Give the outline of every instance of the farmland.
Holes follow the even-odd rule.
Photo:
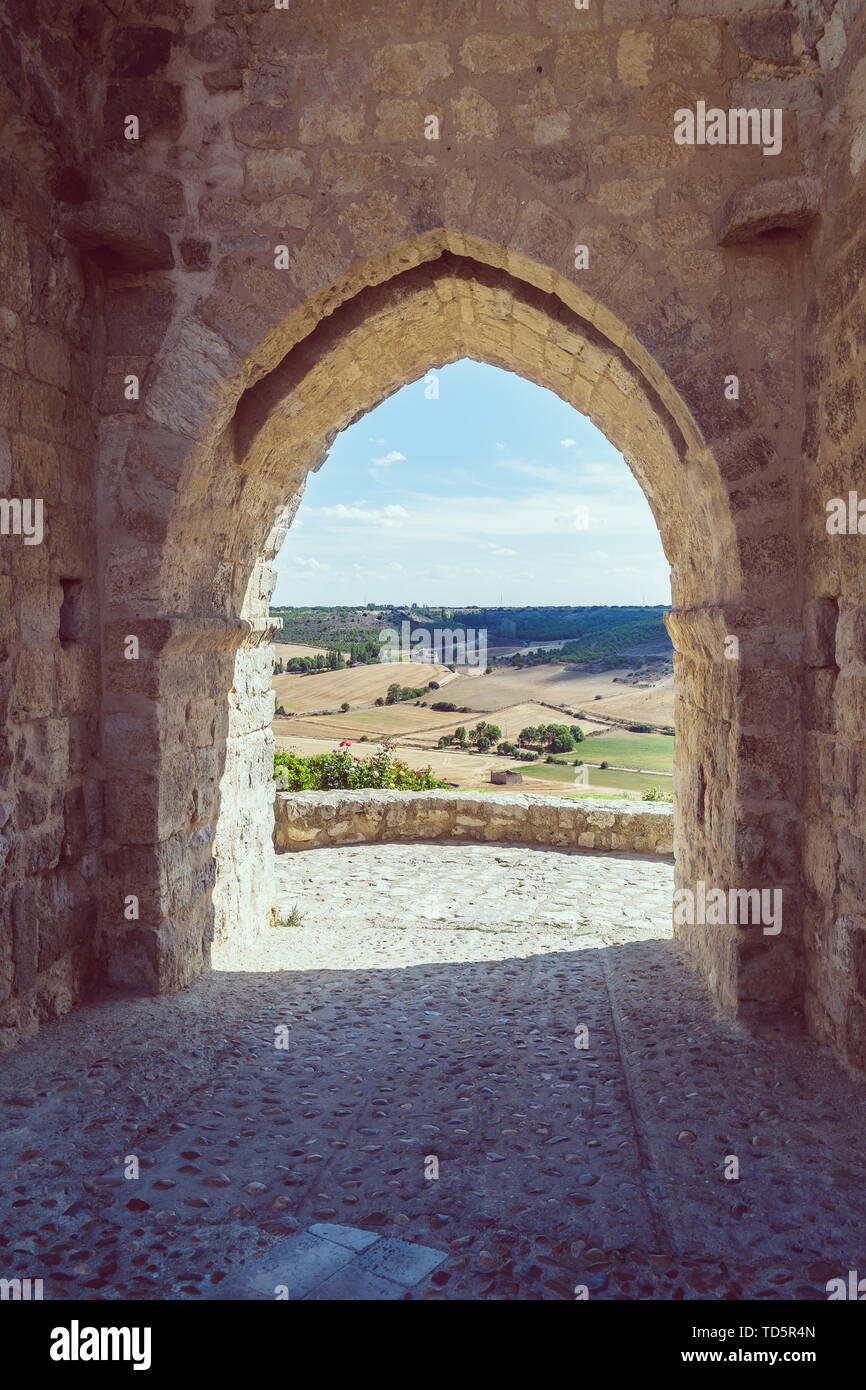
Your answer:
[[[670,774],[672,770],[674,739],[668,736],[655,734],[624,733],[613,735],[598,735],[586,740],[581,746],[580,755],[586,762],[596,763],[607,760],[613,767],[623,767]]]
[[[338,709],[346,701],[351,705],[372,705],[376,698],[384,698],[391,683],[420,687],[433,679],[444,685],[453,680],[453,674],[443,665],[408,663],[375,663],[307,676],[288,674],[274,675],[273,686],[277,701],[288,712],[298,713],[313,710]],[[440,698],[432,692],[430,700]]]
[[[454,677],[438,668],[406,663],[376,667],[366,666],[302,677],[274,677],[274,689],[288,710],[290,699],[299,712],[289,718],[275,717],[273,726],[277,748],[305,754],[328,751],[346,738],[361,756],[379,741],[387,740],[412,768],[431,766],[436,776],[467,789],[490,786],[491,769],[514,767],[522,772],[530,789],[548,793],[575,792],[575,769],[554,764],[518,762],[510,758],[437,747],[440,736],[449,735],[461,724],[468,728],[483,717],[497,724],[504,738],[515,741],[522,728],[548,723],[575,722],[571,715],[529,698],[499,705],[496,695],[526,693],[525,684],[536,688],[547,667],[476,677]],[[646,787],[671,785],[673,739],[665,735],[610,732],[610,726],[592,718],[577,720],[586,734],[595,734],[580,745],[579,754],[587,764],[607,761],[613,765],[608,771],[588,766],[588,786],[599,795],[606,792],[638,796]],[[571,707],[606,712],[613,699],[629,718],[639,720],[645,709],[645,696],[655,691],[631,690],[628,695],[606,675],[583,678],[583,686],[571,690],[584,698],[570,701]],[[442,690],[428,693],[425,705],[415,701],[376,707],[369,696],[384,692],[395,679],[425,684],[434,669],[442,676]],[[456,704],[471,704],[471,713],[431,710],[431,702],[445,699]],[[672,691],[658,702],[664,719],[673,719]],[[364,705],[342,713],[338,703],[360,704]],[[327,713],[305,712],[326,709]]]
[[[540,764],[521,765],[520,770],[528,781],[530,790],[541,789],[532,784],[548,782],[552,785],[545,790],[561,790],[565,784],[570,791],[592,790],[598,792],[612,790],[641,793],[646,789],[657,787],[664,791],[671,791],[671,779],[661,774],[652,777],[636,772],[619,769],[602,770],[591,766],[587,768],[586,782],[577,783],[575,775],[579,768]]]
[[[582,794],[572,766],[527,761],[437,744],[461,725],[468,730],[482,719],[498,725],[503,739],[515,742],[523,728],[555,723],[579,724],[588,737],[575,755],[584,758],[590,791],[637,798],[646,787],[670,788],[674,738],[658,733],[633,733],[611,721],[652,724],[657,730],[674,724],[674,692],[670,652],[658,640],[623,651],[619,666],[612,657],[583,664],[564,661],[558,653],[522,666],[495,661],[491,672],[452,670],[438,663],[376,661],[303,675],[283,673],[273,677],[274,695],[287,717],[275,716],[273,723],[276,748],[306,754],[328,751],[347,739],[360,757],[384,740],[413,768],[431,766],[436,776],[463,788],[490,788],[490,770],[513,767],[524,773],[524,786],[543,793]],[[347,658],[346,635],[354,642],[371,626],[403,616],[400,610],[283,610],[284,633],[294,640],[274,645],[275,658],[307,657],[339,648]],[[610,647],[618,632],[633,631],[633,614],[642,622],[642,610],[611,610],[607,636],[604,610],[514,610],[514,625],[539,626],[546,634],[559,615],[569,632],[579,621],[595,643]],[[420,689],[432,680],[440,687],[412,700],[377,705],[393,684]],[[431,705],[445,701],[457,706],[454,711],[435,711]]]

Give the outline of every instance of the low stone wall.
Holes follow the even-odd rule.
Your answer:
[[[567,801],[560,797],[451,791],[407,792],[368,790],[356,791],[278,792],[275,799],[274,845],[277,852],[294,851],[345,843],[397,841],[427,841],[437,839],[511,842],[565,848],[673,855],[673,808],[669,804],[586,799]]]

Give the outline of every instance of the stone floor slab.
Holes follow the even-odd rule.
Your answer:
[[[288,1288],[289,1299],[300,1299],[354,1258],[354,1253],[351,1249],[308,1232],[303,1232],[274,1247],[267,1255],[267,1266],[249,1279],[250,1286],[275,1298],[275,1290],[283,1284]]]
[[[426,1277],[446,1259],[446,1254],[433,1248],[418,1244],[411,1244],[395,1238],[384,1238],[357,1258],[357,1264],[362,1268],[382,1277],[387,1278],[408,1288],[417,1284]]]
[[[332,1241],[339,1245],[359,1252],[364,1250],[378,1240],[379,1236],[375,1233],[336,1223],[315,1223],[310,1229],[311,1233],[321,1238]]]

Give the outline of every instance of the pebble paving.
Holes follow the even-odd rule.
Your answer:
[[[279,856],[279,925],[247,952],[177,995],[154,999],[101,999],[78,1009],[5,1057],[0,1065],[0,1277],[43,1278],[46,1299],[270,1299],[297,1251],[339,1245],[333,1230],[352,1230],[369,1249],[353,1255],[295,1297],[437,1299],[824,1299],[828,1280],[866,1267],[866,1187],[861,1157],[865,1085],[798,1031],[796,1016],[760,1034],[717,1014],[670,932],[672,865],[656,858],[480,845],[356,845]],[[416,1282],[393,1274],[418,1246],[431,1253]]]

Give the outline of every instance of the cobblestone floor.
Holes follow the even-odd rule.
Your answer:
[[[861,1140],[866,1089],[823,1051],[790,1033],[754,1034],[716,1014],[669,933],[672,866],[654,859],[494,845],[361,846],[280,856],[280,926],[237,968],[216,970],[179,995],[157,999],[100,1001],[59,1021],[0,1062],[0,1277],[44,1278],[46,1298],[266,1298],[291,1237],[324,1225],[352,1227],[381,1239],[439,1251],[446,1259],[401,1298],[574,1298],[578,1286],[592,1298],[824,1298],[826,1280],[866,1267],[866,1203]],[[725,1179],[731,1154],[739,1161],[739,1180]]]

